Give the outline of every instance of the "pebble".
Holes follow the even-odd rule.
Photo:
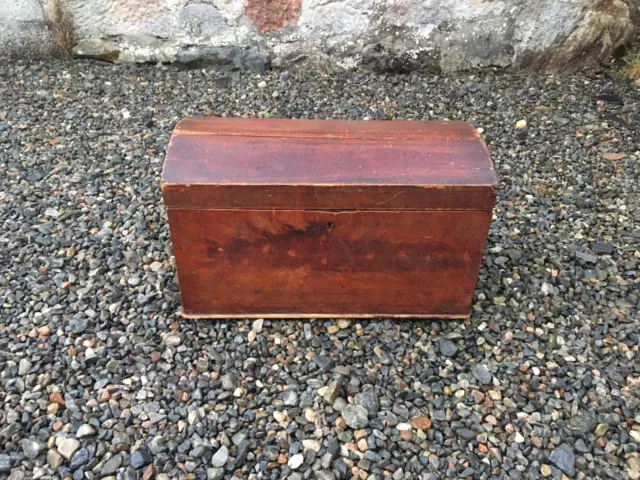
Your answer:
[[[576,257],[588,263],[590,263],[594,264],[598,261],[597,256],[581,252],[576,252]]]
[[[237,446],[241,446],[245,441],[246,440],[248,435],[246,431],[242,431],[238,432],[232,436],[232,443]]]
[[[287,416],[286,412],[275,411],[273,414],[274,419],[279,423],[281,423],[287,420],[288,418],[288,414]]]
[[[59,438],[56,442],[57,448],[59,453],[65,458],[69,460],[80,447],[80,442],[73,438]]]
[[[36,440],[30,439],[24,439],[22,442],[22,448],[23,452],[28,459],[33,460],[41,453],[39,452],[44,451],[45,445],[40,442]]]
[[[609,425],[607,424],[598,424],[598,425],[594,431],[594,435],[597,437],[601,437],[605,435],[609,429]]]
[[[333,405],[337,399],[339,395],[339,383],[334,380],[327,386],[326,390],[323,395],[323,398],[326,404]]]
[[[224,390],[235,390],[238,386],[238,382],[235,376],[234,376],[230,374],[225,374],[221,379],[221,385]]]
[[[201,373],[205,373],[205,372],[209,371],[209,363],[208,359],[204,358],[198,358],[196,361],[196,370]]]
[[[350,319],[342,318],[344,319],[338,319],[337,322],[338,327],[343,330],[346,329],[350,328],[352,324],[352,320]]]
[[[450,357],[454,356],[457,352],[457,348],[455,344],[451,341],[449,340],[441,340],[439,343],[439,348],[440,354],[444,356],[445,357]]]
[[[471,393],[472,397],[473,397],[476,404],[478,404],[482,403],[485,398],[485,394],[480,391],[477,390],[473,390]]]
[[[121,466],[123,462],[122,456],[118,453],[107,460],[104,464],[101,470],[101,475],[106,476],[114,474]]]
[[[222,480],[224,477],[224,470],[221,468],[210,468],[208,469],[207,470],[207,480]]]
[[[315,452],[319,452],[322,447],[320,443],[316,440],[308,439],[306,439],[302,441],[302,443],[303,447],[308,450],[311,450]]]
[[[552,451],[549,457],[549,461],[552,463],[563,472],[570,477],[575,476],[575,455],[571,447],[566,444],[561,444]]]
[[[420,430],[427,430],[432,427],[432,423],[430,419],[426,417],[414,417],[411,421],[411,426],[413,429]]]
[[[365,409],[370,417],[375,417],[379,410],[379,401],[373,389],[369,389],[357,394],[354,398],[355,405],[358,405]]]
[[[62,465],[64,461],[64,457],[57,452],[56,450],[52,449],[50,449],[47,453],[47,463],[51,469],[56,469],[61,465]]]
[[[293,456],[288,460],[287,464],[291,469],[295,470],[299,468],[304,462],[304,456],[301,454],[297,454]]]
[[[608,243],[604,242],[596,242],[593,247],[593,249],[594,253],[598,254],[609,255],[613,254],[614,250],[612,245]]]
[[[314,410],[310,409],[306,409],[304,413],[305,418],[308,422],[315,423],[315,422],[317,419],[317,414]]]
[[[12,465],[12,461],[10,456],[5,454],[0,454],[0,472],[4,473],[9,472],[11,471]]]
[[[635,479],[640,478],[640,455],[638,452],[634,452],[627,455],[628,474],[631,479]]]
[[[84,424],[80,426],[76,432],[76,438],[82,438],[91,436],[95,434],[95,429],[90,425],[88,424]]]
[[[548,464],[542,464],[540,468],[540,472],[543,477],[550,477],[553,473],[553,472],[551,468]]]
[[[568,118],[560,116],[553,116],[553,121],[563,126],[571,122],[570,121]]]
[[[321,372],[328,372],[332,370],[335,366],[335,361],[331,357],[324,355],[314,355],[312,358],[312,362],[316,365]]]
[[[359,429],[366,428],[369,423],[368,416],[368,412],[362,407],[358,405],[347,405],[342,409],[341,414],[347,426],[353,429]]]
[[[264,319],[257,319],[252,322],[252,330],[257,333],[255,334],[260,334],[262,331],[264,323]]]
[[[216,452],[211,459],[211,463],[212,467],[220,468],[225,466],[228,460],[229,456],[229,452],[226,446],[222,445]]]
[[[177,334],[170,334],[165,337],[164,340],[165,345],[169,348],[178,347],[181,343],[181,339],[179,335]]]
[[[472,440],[476,438],[478,434],[474,431],[470,429],[466,428],[461,428],[456,431],[457,435],[462,438],[466,440]]]
[[[131,455],[130,460],[130,466],[134,469],[138,470],[149,465],[153,461],[153,457],[148,450],[142,448],[137,450]]]
[[[81,448],[75,452],[72,457],[70,463],[70,468],[73,472],[84,466],[90,461],[91,455],[87,448]],[[56,451],[50,450],[49,453],[57,455]]]
[[[330,470],[320,470],[315,473],[316,478],[319,480],[336,480],[336,477],[334,472]]]
[[[502,400],[502,395],[500,391],[494,390],[489,390],[487,393],[491,399],[492,400],[497,401]]]
[[[298,395],[295,391],[291,390],[289,390],[284,394],[283,399],[283,401],[286,406],[296,406],[298,403]]]
[[[485,365],[478,364],[480,365],[475,365],[472,369],[472,373],[476,380],[482,384],[491,384],[492,376]]]
[[[24,358],[20,360],[18,371],[18,375],[22,376],[27,375],[30,371],[32,367],[32,364],[28,359]]]

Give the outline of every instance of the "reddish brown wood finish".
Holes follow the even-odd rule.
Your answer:
[[[282,314],[328,313],[347,314],[422,314],[463,316],[468,315],[491,215],[487,212],[395,212],[391,211],[341,212],[203,210],[169,210],[169,218],[174,240],[174,252],[179,270],[184,314],[208,313],[249,314],[273,313]]]
[[[167,153],[162,187],[169,218],[185,317],[264,316],[300,317],[327,316],[467,317],[495,201],[495,174],[485,146],[474,128],[461,122],[354,122],[271,120],[185,119],[176,127]]]
[[[177,125],[169,145],[163,175],[163,190],[167,206],[194,208],[339,209],[410,209],[469,209],[490,210],[494,206],[496,178],[489,155],[475,128],[463,122],[353,122],[318,120],[205,119],[185,119]]]

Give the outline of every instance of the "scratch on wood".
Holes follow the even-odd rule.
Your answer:
[[[405,193],[404,190],[403,190],[394,195],[388,199],[382,202],[375,204],[376,205],[382,205],[387,203],[396,198],[402,194]]]

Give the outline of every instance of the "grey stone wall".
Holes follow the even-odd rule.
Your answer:
[[[48,41],[48,37],[43,20],[43,11],[39,3],[35,0],[3,0],[0,4],[0,54],[11,55],[38,55],[43,53]]]
[[[359,68],[379,71],[434,67],[449,71],[491,66],[507,66],[534,71],[565,72],[588,66],[608,56],[618,46],[629,39],[633,28],[632,17],[634,9],[624,0],[254,0],[63,0],[73,16],[79,40],[75,54],[123,62],[164,62],[179,61],[198,64],[213,63],[223,66],[262,69],[269,63],[282,67],[303,63],[342,68]],[[7,54],[24,44],[24,36],[30,36],[34,43],[47,44],[42,14],[36,0],[13,0],[2,8],[0,47]]]

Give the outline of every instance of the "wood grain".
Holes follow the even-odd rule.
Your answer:
[[[254,316],[267,314],[293,316],[419,316],[464,317],[468,314],[491,217],[491,212],[394,212],[390,211],[334,212],[239,210],[168,210],[184,312],[188,316]]]
[[[496,176],[486,147],[475,128],[462,122],[345,122],[341,121],[187,118],[178,123],[169,144],[162,179],[162,190],[168,213],[180,285],[184,316],[196,318],[252,317],[334,317],[463,318],[468,316],[496,195]]]
[[[491,209],[495,201],[496,176],[487,150],[475,128],[463,122],[355,122],[299,120],[209,119],[185,119],[178,124],[170,141],[163,173],[163,191],[168,208],[365,209],[413,210],[418,209]]]

